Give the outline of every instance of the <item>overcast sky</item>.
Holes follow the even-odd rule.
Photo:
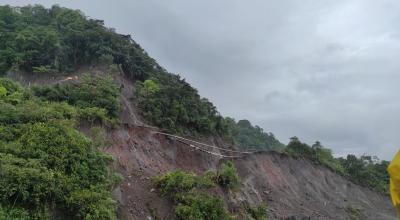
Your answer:
[[[297,135],[301,140],[311,144],[318,139],[322,144],[333,149],[336,156],[351,153],[359,155],[366,153],[385,159],[391,159],[400,146],[400,19],[400,0],[334,0],[330,1],[312,0],[247,1],[231,0],[207,0],[199,1],[177,0],[128,0],[108,1],[92,0],[38,1],[0,0],[1,4],[22,5],[39,3],[48,6],[55,4],[81,10],[88,16],[104,20],[107,26],[116,28],[117,32],[129,34],[154,58],[169,71],[179,74],[199,90],[201,95],[210,99],[224,116],[231,116],[237,119],[245,118],[269,131],[273,132],[282,142],[287,143],[289,137]]]

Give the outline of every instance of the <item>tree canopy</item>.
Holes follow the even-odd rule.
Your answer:
[[[0,6],[0,28],[3,32],[0,36],[0,74],[4,74],[10,70],[42,73],[71,71],[83,65],[98,63],[103,62],[105,57],[111,58],[115,64],[119,64],[126,74],[133,79],[144,79],[151,74],[161,70],[157,63],[146,54],[143,49],[130,38],[130,36],[116,34],[113,29],[104,26],[103,21],[87,18],[82,12],[65,8],[55,5],[50,8],[46,8],[40,5],[22,7]]]
[[[50,219],[57,212],[74,219],[115,219],[115,207],[109,191],[114,183],[113,174],[108,167],[112,159],[110,155],[100,152],[90,139],[78,131],[75,127],[81,113],[77,107],[59,101],[49,102],[41,99],[28,90],[9,80],[0,78],[1,95],[0,100],[0,219]]]
[[[387,168],[390,162],[383,160],[379,160],[378,158],[365,155],[358,157],[350,154],[345,158],[342,157],[338,158],[333,157],[331,150],[322,146],[322,144],[318,141],[310,147],[310,146],[302,142],[296,137],[292,137],[284,152],[287,154],[297,157],[307,158],[317,164],[325,165],[334,171],[348,178],[357,184],[369,187],[377,191],[385,193],[388,193],[389,176],[387,172]]]
[[[61,7],[56,5],[48,8],[38,5],[22,7],[0,6],[0,28],[5,31],[0,35],[0,74],[21,71],[40,74],[47,73],[56,73],[72,71],[83,65],[96,64],[112,64],[120,66],[125,75],[137,82],[137,95],[142,115],[151,123],[169,131],[180,133],[210,135],[208,134],[219,134],[243,147],[249,146],[258,150],[271,150],[282,149],[282,144],[277,141],[271,133],[264,133],[260,127],[243,126],[221,116],[214,105],[206,99],[201,97],[194,88],[178,75],[169,73],[158,65],[129,35],[116,34],[113,29],[105,27],[103,21],[87,18],[82,12]],[[73,93],[77,91],[74,85],[62,85],[58,87],[51,86],[35,90],[35,94],[41,97],[45,97],[49,100],[62,100],[72,104],[77,97],[73,94],[66,101],[64,93]],[[90,97],[83,103],[74,103],[82,106],[93,108],[99,105],[115,106],[114,103],[106,103],[99,98],[95,100],[96,103],[91,102]],[[108,115],[115,116],[117,109],[105,108]],[[95,86],[87,85],[87,89],[95,89]],[[77,92],[82,95],[91,93]]]

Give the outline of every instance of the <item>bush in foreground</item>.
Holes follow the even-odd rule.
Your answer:
[[[179,196],[179,202],[175,209],[175,218],[178,220],[203,220],[201,219],[208,220],[220,220],[231,219],[226,210],[225,209],[222,199],[217,197],[208,195],[203,193],[195,192],[197,193],[190,193]]]
[[[210,170],[203,175],[199,176],[193,173],[181,171],[175,171],[173,172],[169,172],[163,175],[156,176],[154,180],[156,186],[163,196],[167,196],[173,199],[176,205],[174,211],[175,218],[179,220],[221,220],[230,219],[229,213],[226,210],[222,199],[218,197],[207,194],[204,189],[206,189],[215,186],[216,174]]]
[[[97,150],[97,146],[87,137],[74,128],[78,121],[77,108],[66,103],[44,101],[32,95],[27,91],[13,82],[0,78],[0,87],[4,88],[0,100],[0,219],[50,219],[54,211],[59,212],[71,219],[115,219],[115,204],[111,197],[110,189],[115,185],[115,177],[108,167],[112,161],[112,157]]]
[[[239,177],[236,168],[232,162],[230,160],[222,165],[218,171],[217,178],[217,182],[223,187],[231,189],[235,188],[239,183]]]

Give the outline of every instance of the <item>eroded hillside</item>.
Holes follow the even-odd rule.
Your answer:
[[[114,82],[121,87],[121,99],[120,126],[106,129],[107,138],[111,141],[110,145],[102,150],[114,156],[113,169],[123,175],[124,180],[113,192],[113,196],[117,203],[117,216],[121,219],[173,219],[173,204],[171,200],[161,195],[154,185],[153,180],[155,175],[177,170],[191,171],[200,174],[209,170],[217,170],[222,163],[228,160],[233,161],[238,170],[240,183],[236,190],[231,191],[218,187],[213,193],[223,198],[226,208],[239,219],[245,219],[243,211],[243,203],[254,205],[264,204],[267,206],[269,219],[395,219],[395,215],[388,196],[373,191],[355,184],[324,166],[316,165],[307,159],[295,158],[283,154],[271,152],[262,152],[251,154],[245,154],[238,158],[222,158],[191,147],[178,139],[160,134],[158,128],[144,127],[144,120],[138,113],[133,83],[121,73],[113,75]],[[13,75],[26,85],[36,85],[45,82],[49,84],[79,81],[83,72],[90,72],[95,75],[104,75],[104,68],[87,68],[70,75],[66,75],[49,79],[42,77],[30,78],[23,75]],[[186,137],[211,145],[226,148],[227,144],[221,138],[214,136],[200,138]],[[217,154],[228,154],[217,149],[207,149]],[[87,128],[82,127],[82,131],[86,132]]]
[[[193,171],[199,174],[208,170],[216,170],[220,164],[227,160],[232,160],[238,169],[241,181],[238,190],[230,192],[219,189],[216,193],[223,197],[228,209],[239,216],[243,200],[253,205],[267,204],[270,219],[395,219],[395,215],[388,196],[373,191],[367,188],[356,185],[340,175],[323,166],[314,164],[306,159],[298,159],[278,153],[270,152],[263,152],[232,159],[221,158],[192,148],[176,139],[157,133],[155,129],[137,126],[139,116],[134,116],[136,111],[134,103],[126,102],[122,119],[127,127],[109,131],[109,136],[114,144],[105,151],[115,156],[116,160],[114,167],[118,172],[123,173],[125,180],[114,192],[114,196],[119,201],[118,212],[120,217],[124,219],[172,219],[172,204],[170,200],[160,196],[152,182],[152,178],[157,174],[175,170]],[[210,136],[199,141],[224,148],[225,144],[220,138]],[[123,100],[134,100],[132,93],[126,91],[121,93],[130,95]],[[120,83],[129,83],[129,80],[119,79]],[[125,90],[133,89],[126,85]],[[224,153],[215,149],[213,152]]]
[[[297,159],[276,153],[261,153],[234,160],[239,171],[241,182],[238,192],[230,193],[219,191],[225,199],[228,210],[236,210],[244,200],[254,204],[266,203],[268,207],[270,219],[396,219],[388,197],[352,183],[324,166],[317,166],[305,159]],[[119,202],[119,213],[121,218],[128,219],[166,219],[171,219],[171,202],[159,196],[155,190],[151,180],[155,174],[178,169],[193,171],[199,173],[208,170],[215,170],[223,160],[198,151],[194,151],[183,144],[154,133],[150,129],[133,127],[110,132],[114,145],[106,150],[116,158],[115,169],[124,174],[125,179],[119,188],[113,193]],[[209,140],[210,144],[218,141]],[[359,209],[359,214],[352,212]]]
[[[118,219],[174,219],[175,198],[161,195],[153,180],[156,175],[178,170],[197,173],[200,177],[206,171],[217,171],[226,161],[231,161],[236,167],[240,181],[233,189],[218,185],[200,190],[216,197],[212,205],[221,201],[225,211],[237,219],[248,219],[247,207],[267,206],[269,219],[395,219],[388,196],[355,184],[333,171],[332,167],[339,166],[339,161],[333,158],[330,151],[318,146],[319,152],[325,153],[325,165],[332,164],[330,169],[304,158],[309,152],[318,152],[300,142],[289,153],[304,155],[297,158],[268,150],[282,151],[284,147],[274,136],[245,120],[238,121],[221,116],[213,104],[198,94],[197,90],[177,75],[169,73],[148,56],[145,51],[128,36],[119,34],[104,26],[104,21],[86,18],[81,12],[54,6],[49,9],[39,6],[16,8],[3,5],[0,9],[1,27],[7,30],[0,45],[3,61],[0,66],[0,73],[23,84],[25,89],[5,80],[0,90],[2,116],[1,165],[7,168],[7,172],[1,172],[4,194],[0,202],[0,216],[24,216],[30,220],[33,213],[48,219],[67,218],[71,216],[78,219],[114,219],[114,204],[110,197],[111,189],[117,206]],[[31,137],[38,129],[20,131],[33,125],[38,126],[51,127],[54,120],[59,122],[60,131],[54,136],[44,130],[31,141]],[[74,137],[62,144],[65,154],[57,153],[60,145],[57,141],[67,136],[67,132],[73,133],[83,144],[77,144]],[[123,175],[123,180],[119,185],[116,176],[107,168],[111,160],[104,152],[113,156],[112,170]],[[21,166],[28,156],[37,165],[32,176],[29,167]],[[27,177],[39,175],[44,169],[46,176],[36,183]],[[72,149],[76,145],[77,149],[85,149],[92,158],[77,153]],[[65,179],[74,183],[74,188],[66,181],[62,182],[64,190],[58,191],[59,181]],[[381,172],[383,181],[378,182],[377,186],[385,185],[385,175]],[[101,157],[108,158],[106,163],[94,158]],[[54,173],[61,173],[63,178],[56,178]],[[55,163],[46,159],[54,157]],[[35,186],[41,186],[40,190],[36,190]],[[257,153],[248,149],[257,149]],[[21,92],[12,88],[18,87]]]

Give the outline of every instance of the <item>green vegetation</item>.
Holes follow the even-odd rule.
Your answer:
[[[111,156],[100,152],[91,140],[76,130],[75,125],[79,119],[79,109],[64,102],[49,102],[34,95],[29,91],[7,79],[0,79],[0,86],[2,93],[0,97],[0,219],[48,219],[54,211],[61,212],[73,219],[115,219],[114,202],[111,198],[110,191],[112,187],[119,178],[111,172],[108,167],[112,160]]]
[[[246,209],[248,214],[247,216],[247,220],[266,220],[268,215],[267,209],[264,205],[256,206],[252,206],[246,205]]]
[[[104,120],[107,115],[110,118],[117,118],[120,109],[119,100],[119,89],[113,82],[111,76],[101,76],[93,77],[85,73],[79,83],[67,83],[33,88],[34,95],[44,100],[62,102],[66,102],[71,105],[84,109],[83,113],[84,117],[90,118],[93,117],[92,121],[97,118]]]
[[[211,171],[206,172],[201,177],[195,174],[182,171],[175,171],[173,172],[169,172],[163,175],[155,176],[154,181],[155,185],[163,196],[167,196],[172,199],[176,205],[174,211],[175,218],[183,220],[218,220],[231,219],[228,213],[225,209],[224,204],[221,198],[207,194],[204,190],[215,186],[215,173]]]
[[[167,196],[173,199],[176,204],[175,211],[174,211],[176,219],[191,219],[195,220],[199,219],[210,220],[230,219],[230,217],[225,209],[222,199],[215,196],[212,196],[204,192],[206,189],[214,187],[216,182],[223,187],[230,188],[237,186],[239,179],[236,169],[231,161],[226,163],[222,164],[217,174],[212,171],[207,171],[201,176],[195,175],[197,174],[181,171],[169,172],[163,175],[159,175],[154,178],[155,185],[163,196]]]
[[[42,101],[61,102],[65,102],[76,107],[73,111],[75,111],[80,122],[88,122],[90,125],[99,124],[105,125],[111,127],[117,124],[118,120],[118,115],[120,110],[119,95],[120,95],[119,90],[112,80],[109,76],[101,76],[93,77],[87,74],[84,74],[80,82],[68,83],[44,86],[40,87],[36,86],[32,88],[33,95],[40,98]]]
[[[298,137],[293,137],[284,152],[290,156],[307,158],[315,163],[324,165],[336,172],[347,177],[352,181],[360,185],[368,187],[383,193],[388,193],[389,176],[387,170],[389,163],[388,161],[380,161],[376,158],[369,156],[362,156],[358,158],[353,155],[348,155],[347,158],[334,158],[330,149],[325,148],[317,141],[314,145],[310,146],[299,141]]]
[[[51,219],[51,217],[49,214],[48,209],[44,208],[42,209],[38,209],[34,212],[29,212],[26,210],[22,208],[17,207],[13,207],[7,206],[9,207],[2,207],[0,204],[0,219],[5,220],[19,220],[36,219],[38,220]]]
[[[358,158],[354,155],[349,155],[345,158],[338,158],[339,162],[345,170],[346,174],[352,181],[360,185],[367,186],[380,192],[388,193],[389,179],[389,174],[387,173],[387,169],[389,162],[384,160],[380,161],[375,157],[367,156],[365,155]]]
[[[271,133],[264,133],[261,128],[248,125],[240,121],[236,124],[232,119],[222,117],[211,102],[199,96],[198,92],[179,76],[169,73],[148,56],[144,50],[127,35],[116,34],[112,29],[105,27],[103,21],[87,18],[82,12],[57,6],[53,6],[48,9],[40,5],[21,7],[0,6],[0,28],[4,30],[0,38],[0,74],[16,71],[22,71],[39,74],[55,73],[75,70],[83,65],[94,64],[101,64],[114,67],[119,66],[128,77],[137,81],[137,95],[142,114],[147,120],[155,125],[171,132],[198,135],[218,134],[245,148],[251,147],[257,150],[283,150],[283,145],[277,141]],[[79,91],[73,84],[57,86],[51,86],[35,92],[39,96],[55,101],[66,101],[72,105],[79,105],[82,117],[91,122],[104,119],[104,113],[94,107],[106,108],[108,116],[114,117],[118,109],[113,109],[114,104],[112,99],[90,101],[91,90]],[[76,103],[76,97],[86,103]],[[89,95],[85,97],[78,97],[74,95]],[[68,92],[69,100],[64,97]],[[102,97],[100,92],[96,97]],[[87,88],[92,89],[90,83]],[[111,101],[106,104],[102,101]]]
[[[247,120],[240,120],[236,123],[233,118],[225,118],[225,122],[228,128],[228,132],[227,136],[233,139],[234,142],[240,149],[247,150],[249,149],[263,151],[272,151],[270,150],[281,152],[285,147],[285,145],[279,142],[271,132],[267,133],[263,131],[263,129],[258,126],[254,126]]]
[[[195,188],[209,188],[215,186],[216,183],[223,187],[231,189],[235,188],[239,183],[239,177],[236,168],[232,162],[228,161],[220,166],[217,173],[210,171],[205,172],[202,176],[199,176],[194,173],[186,172],[178,170],[179,171],[169,172],[163,175],[159,175],[154,177],[154,182],[156,186],[160,191],[163,196],[171,196],[179,193],[183,193],[188,192]]]
[[[232,162],[230,161],[227,162],[221,165],[220,169],[218,170],[217,179],[218,184],[222,186],[223,187],[231,189],[235,188],[239,183],[239,177],[236,168]]]
[[[155,125],[173,132],[179,133],[200,134],[211,134],[213,133],[224,134],[224,119],[219,114],[214,106],[206,99],[200,97],[197,91],[177,75],[165,73],[157,75],[143,82],[137,82],[137,93],[140,107],[146,119]]]
[[[345,211],[346,211],[350,219],[351,220],[357,220],[361,219],[361,215],[362,209],[354,206],[350,203],[347,203],[346,208],[345,206]]]
[[[200,177],[195,174],[181,171],[177,171],[173,172],[170,172],[163,175],[157,176],[154,179],[155,184],[160,191],[163,196],[172,196],[178,193],[183,193],[188,192],[197,187],[212,187],[214,184],[211,176],[208,174]]]
[[[185,133],[194,135],[199,134],[218,134],[226,139],[231,141],[242,149],[249,149],[266,151],[270,150],[283,151],[284,145],[277,140],[272,133],[265,133],[260,127],[251,125],[249,121],[245,120],[241,120],[237,123],[231,118],[223,118],[210,101],[199,96],[197,91],[186,82],[176,75],[168,74],[159,74],[142,82],[138,82],[136,87],[139,104],[146,119],[154,124],[171,132],[180,133]]]
[[[225,209],[224,204],[222,199],[217,197],[208,195],[204,193],[196,192],[192,192],[179,197],[179,202],[175,209],[175,218],[178,220],[220,220],[231,219],[228,213]]]
[[[105,64],[114,63],[120,65],[127,76],[133,79],[145,79],[150,74],[155,73],[161,70],[154,60],[149,57],[140,46],[133,41],[130,36],[116,34],[112,29],[105,27],[102,20],[88,19],[81,11],[68,9],[55,5],[48,9],[38,5],[33,6],[20,7],[0,6],[0,28],[3,32],[0,36],[0,74],[3,74],[10,70],[15,71],[17,70],[29,72],[35,72],[39,74],[59,72],[71,71],[83,65],[100,63]]]
[[[307,158],[311,160],[315,163],[324,165],[341,174],[344,174],[344,170],[340,163],[337,159],[333,157],[331,150],[322,146],[318,141],[313,145],[311,147],[308,145],[299,141],[297,137],[293,137],[286,148],[284,152],[290,155],[297,157],[303,157]]]

